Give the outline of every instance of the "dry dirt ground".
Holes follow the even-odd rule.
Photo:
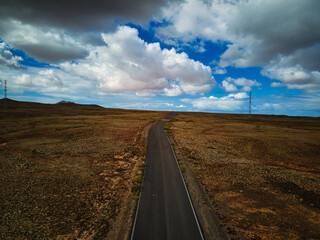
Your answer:
[[[174,145],[182,170],[186,169],[190,171],[208,197],[229,235],[247,239],[320,239],[320,118],[289,117],[285,116],[273,116],[191,113],[179,113],[166,127]]]
[[[108,238],[115,239],[126,232],[122,225],[130,224],[130,208],[134,208],[134,194],[131,190],[132,186],[137,184],[132,181],[139,172],[139,166],[145,154],[145,135],[148,125],[164,117],[168,113],[160,112],[133,111],[72,104],[54,104],[50,105],[18,102],[9,100],[8,109],[4,111],[1,101],[0,121],[0,239],[104,239]]]

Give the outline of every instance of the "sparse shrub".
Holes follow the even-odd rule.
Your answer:
[[[195,160],[196,160],[196,157],[194,152],[191,152],[188,156],[188,158]]]
[[[139,196],[138,195],[134,195],[133,198],[134,200],[138,200],[139,198]]]
[[[141,175],[143,174],[138,174],[140,175],[135,176],[132,181],[134,182],[132,183],[142,183],[143,176]]]
[[[139,165],[139,170],[143,172],[145,168],[146,164],[147,163],[143,162]]]
[[[170,122],[178,122],[180,120],[176,118],[172,118],[171,120],[170,118]]]
[[[141,185],[140,184],[136,184],[132,186],[131,190],[137,197],[141,189]]]
[[[169,122],[165,124],[164,129],[165,132],[167,136],[171,136],[172,134],[171,127],[171,123]]]

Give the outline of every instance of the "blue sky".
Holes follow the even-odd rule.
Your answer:
[[[230,0],[195,0],[105,1],[83,1],[83,6],[74,0],[69,1],[63,5],[54,2],[13,0],[9,2],[1,3],[2,9],[0,16],[0,80],[8,80],[8,97],[16,100],[52,103],[64,100],[87,104],[98,104],[106,107],[155,110],[196,111],[231,113],[248,113],[249,93],[252,92],[252,112],[258,114],[273,114],[297,116],[320,116],[320,17],[318,13],[320,1],[314,0]],[[2,84],[0,95],[4,93]]]

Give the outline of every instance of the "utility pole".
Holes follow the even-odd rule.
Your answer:
[[[0,90],[2,87],[3,81],[4,83],[4,108],[7,109],[7,101],[6,103],[7,97],[7,80],[0,80],[1,85],[0,83]]]
[[[7,99],[7,80],[3,81],[5,82],[5,99]]]
[[[251,114],[251,104],[252,100],[251,96],[251,92],[250,90],[249,101],[249,114]]]
[[[3,81],[5,82],[5,96],[4,101],[5,109],[7,109],[7,80]]]

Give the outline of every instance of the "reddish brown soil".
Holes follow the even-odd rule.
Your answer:
[[[124,218],[128,220],[129,216],[121,214],[122,208],[133,207],[133,193],[131,193],[132,180],[138,170],[138,164],[144,156],[145,146],[143,133],[145,128],[153,122],[163,117],[166,113],[112,109],[107,109],[96,106],[88,106],[72,104],[51,105],[17,102],[9,100],[7,110],[0,109],[0,239],[72,239],[76,238],[89,239],[105,239],[110,231],[124,226],[115,225],[122,223],[117,218]],[[116,233],[111,236],[120,235]]]
[[[180,113],[168,126],[179,159],[184,167],[189,167],[193,175],[209,197],[212,205],[216,210],[230,236],[238,235],[246,239],[320,239],[320,118],[312,118],[274,116],[191,113]]]

